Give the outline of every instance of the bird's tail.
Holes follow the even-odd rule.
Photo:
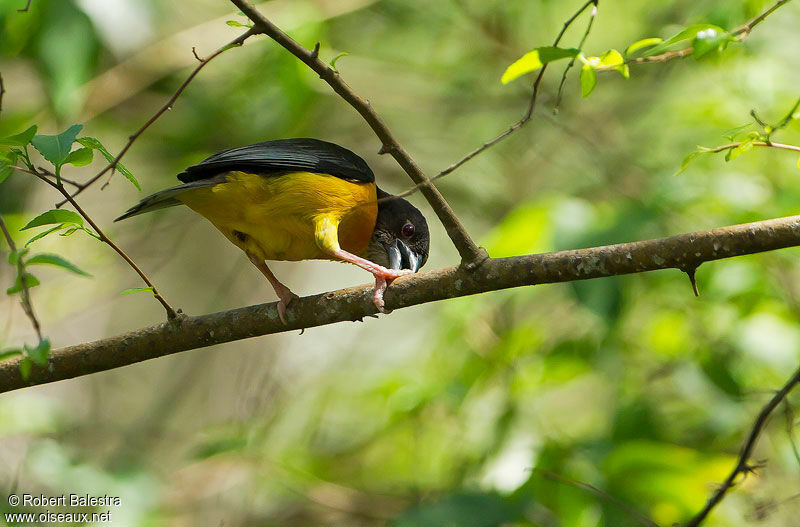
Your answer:
[[[189,190],[207,186],[212,186],[224,182],[224,177],[218,177],[199,181],[192,182],[163,190],[153,194],[143,199],[136,205],[132,207],[119,217],[114,220],[115,222],[148,212],[183,204],[176,197]]]

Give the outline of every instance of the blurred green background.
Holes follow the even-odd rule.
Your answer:
[[[800,266],[796,249],[705,264],[697,271],[701,296],[695,299],[685,275],[672,271],[506,291],[405,309],[386,317],[227,344],[0,396],[0,493],[119,495],[123,506],[111,508],[114,526],[502,526],[576,527],[641,525],[631,514],[570,482],[591,484],[664,526],[689,519],[728,472],[756,413],[796,366],[800,353]],[[751,108],[772,123],[783,117],[799,95],[800,2],[790,2],[723,54],[631,67],[631,80],[603,72],[593,95],[581,100],[576,68],[570,73],[560,113],[551,112],[563,63],[555,65],[543,84],[540,110],[532,124],[441,181],[440,188],[475,238],[498,256],[617,243],[793,214],[800,196],[797,154],[760,148],[727,163],[719,156],[700,156],[680,177],[673,174],[696,145],[725,145],[724,131],[748,123]],[[206,221],[185,209],[170,209],[115,225],[110,221],[142,196],[173,184],[176,172],[218,150],[279,137],[311,136],[340,143],[364,156],[387,191],[402,192],[411,184],[359,117],[309,70],[265,37],[257,37],[210,63],[168,112],[137,141],[124,160],[143,185],[142,195],[118,174],[102,192],[98,184],[81,196],[81,204],[150,275],[168,300],[193,315],[276,299],[262,276]],[[578,1],[273,0],[259,5],[264,13],[309,48],[319,40],[324,60],[349,51],[336,65],[348,83],[370,102],[421,166],[432,175],[519,119],[529,98],[529,77],[502,87],[498,79],[509,64],[535,46],[549,45]],[[40,133],[56,133],[77,121],[114,151],[169,97],[196,63],[190,48],[205,56],[243,31],[225,24],[237,11],[227,1],[34,0],[28,13],[17,13],[25,0],[0,0],[0,71],[5,82],[0,137],[39,123]],[[85,235],[37,241],[36,251],[59,253],[95,276],[90,280],[55,269],[36,270],[43,284],[32,291],[35,306],[54,347],[98,339],[161,321],[164,310],[147,295],[119,295],[140,282],[111,250]],[[774,415],[753,457],[767,465],[728,496],[706,526],[791,526],[800,512],[800,457],[793,446],[795,393]],[[764,0],[603,0],[585,53],[595,55],[652,36],[668,37],[690,23],[710,22],[732,30],[772,3]],[[16,230],[59,199],[51,189],[18,172],[0,185],[0,211],[22,244],[31,236]],[[275,263],[275,274],[301,295],[368,282],[358,268],[325,262]],[[0,348],[35,340],[16,297],[5,297],[0,314]],[[433,227],[429,269],[457,263],[457,254],[422,198],[413,196]],[[65,170],[64,176],[84,180],[103,166],[97,160],[91,167]],[[774,139],[799,144],[800,126],[796,121]],[[584,17],[567,33],[565,45],[576,46],[585,26]],[[2,264],[0,282],[11,285],[15,270]]]

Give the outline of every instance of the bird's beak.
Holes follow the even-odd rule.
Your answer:
[[[387,247],[387,252],[389,257],[390,269],[409,269],[416,273],[419,268],[419,258],[402,240],[396,240],[395,245]]]

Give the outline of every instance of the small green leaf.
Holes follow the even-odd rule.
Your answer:
[[[235,27],[247,28],[251,28],[254,26],[251,24],[244,24],[240,22],[233,20],[229,20],[225,22],[228,26]]]
[[[76,225],[83,226],[83,218],[77,213],[72,211],[60,209],[52,209],[38,216],[32,220],[20,230],[26,230],[35,227],[59,223],[67,225]]]
[[[725,157],[725,161],[730,161],[735,159],[741,155],[749,151],[753,148],[753,138],[750,138],[740,143],[737,147],[736,147],[728,151]]]
[[[720,51],[727,47],[728,43],[736,39],[725,31],[718,31],[718,29],[710,27],[698,32],[692,41],[693,55],[695,59],[699,59],[709,53],[715,51]]]
[[[96,150],[110,163],[114,161],[115,157],[106,149],[98,139],[90,136],[86,136],[77,139],[77,142],[83,146]],[[133,175],[123,164],[118,162],[116,165],[116,170],[120,172],[127,179],[140,191],[142,190],[140,185],[137,180]]]
[[[27,288],[29,289],[34,287],[40,285],[40,281],[30,273],[26,273],[23,275]],[[11,288],[7,289],[7,294],[10,295],[21,292],[23,289],[22,280],[20,276],[17,276],[15,283]]]
[[[24,257],[29,251],[29,249],[21,249],[23,250],[14,251],[10,252],[8,258],[8,262],[11,266],[15,266],[19,263],[20,259]]]
[[[61,229],[66,225],[63,224],[59,224],[36,235],[30,239],[26,242],[25,247],[30,246],[34,242],[48,235]]]
[[[679,169],[673,175],[677,176],[684,172],[688,166],[701,152],[697,151],[692,152],[683,158]]]
[[[85,166],[92,162],[93,158],[93,153],[92,149],[84,147],[71,151],[64,161],[65,164],[70,164],[74,166],[79,167]]]
[[[14,171],[9,164],[2,161],[0,161],[0,183],[6,180]]]
[[[155,294],[154,293],[153,287],[144,287],[140,288],[136,288],[126,289],[120,293],[124,295],[128,294],[144,292],[150,292],[151,294]]]
[[[1,352],[0,353],[0,361],[5,360],[12,357],[17,356],[22,354],[22,350],[18,349],[8,349],[10,350],[5,350]]]
[[[0,152],[0,184],[6,179],[13,173],[14,169],[12,166],[15,165],[18,155],[16,150],[7,150],[9,151]]]
[[[598,58],[597,63],[591,62],[598,69],[612,69],[619,72],[625,78],[629,78],[629,67],[625,64],[623,56],[615,49],[610,49]]]
[[[570,48],[545,47],[539,47],[527,53],[508,67],[503,74],[501,78],[501,83],[506,84],[525,74],[538,69],[550,62],[566,58],[576,57],[581,50]]]
[[[37,125],[33,125],[21,133],[0,139],[0,146],[16,146],[23,147],[29,144],[36,133],[37,129]]]
[[[736,140],[736,138],[741,132],[750,127],[754,123],[747,123],[741,126],[736,127],[727,131],[722,134],[724,138],[725,138],[732,142]]]
[[[30,376],[33,364],[30,358],[26,357],[19,363],[19,368],[21,376],[22,376],[23,380],[27,380]]]
[[[25,261],[25,265],[53,265],[70,271],[83,276],[90,277],[90,274],[82,270],[70,262],[54,254],[38,254]]]
[[[24,348],[28,357],[35,363],[41,366],[46,366],[48,359],[51,346],[49,339],[46,338],[41,340],[37,346],[32,348],[25,344]]]
[[[586,64],[582,67],[580,77],[581,93],[584,98],[589,96],[596,86],[596,73],[594,68],[590,64]]]
[[[47,135],[36,135],[31,141],[34,147],[51,163],[58,168],[62,166],[70,152],[72,145],[83,126],[76,123],[60,134],[51,136]]]
[[[625,53],[626,56],[631,54],[641,49],[659,44],[664,40],[657,37],[651,38],[646,38],[633,43],[626,48]]]
[[[693,40],[701,32],[711,29],[719,33],[727,33],[724,29],[718,26],[711,24],[695,24],[687,27],[666,41],[652,48],[643,54],[645,57],[659,54],[665,51],[671,45],[683,40]]]
[[[342,52],[338,54],[330,61],[329,66],[338,74],[339,72],[335,65],[337,61],[341,58],[350,54],[349,52]]]
[[[63,232],[59,234],[60,236],[65,237],[70,236],[79,230],[81,230],[79,227],[73,226],[67,229]],[[88,229],[87,232],[89,232]],[[82,229],[85,230],[87,229]]]

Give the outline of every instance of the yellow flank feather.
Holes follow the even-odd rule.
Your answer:
[[[354,183],[330,175],[305,172],[296,172],[275,176],[264,176],[236,171],[228,174],[226,183],[190,190],[178,196],[179,200],[210,221],[235,245],[265,260],[277,260],[330,259],[332,252],[340,247],[348,252],[359,254],[365,250],[372,234],[377,216],[376,188],[374,183]]]

